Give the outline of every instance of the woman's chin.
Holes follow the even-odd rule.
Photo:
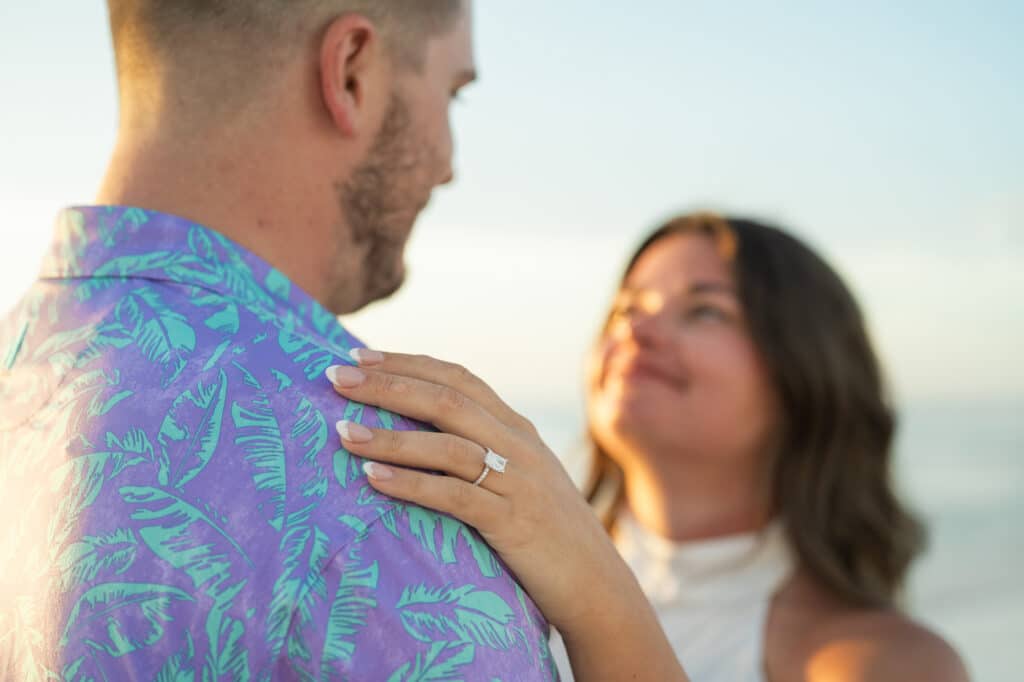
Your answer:
[[[652,439],[660,441],[679,431],[681,426],[679,411],[667,409],[663,401],[641,399],[638,395],[630,398],[624,396],[619,399],[594,406],[589,415],[593,431],[605,435],[611,440],[633,443],[645,442]]]

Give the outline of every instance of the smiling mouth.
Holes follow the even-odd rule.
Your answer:
[[[622,375],[627,382],[642,381],[653,381],[667,385],[677,390],[685,389],[687,384],[684,380],[660,369],[646,364],[633,364],[626,368]]]

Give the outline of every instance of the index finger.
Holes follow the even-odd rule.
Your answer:
[[[386,409],[420,421],[431,423],[442,431],[471,441],[504,454],[530,450],[528,439],[524,439],[522,434],[508,427],[466,395],[453,388],[424,380],[391,373],[379,368],[356,368],[336,366],[328,369],[326,373],[335,391],[349,400]]]
[[[461,365],[440,360],[429,356],[382,352],[365,349],[355,349],[349,354],[360,366],[420,380],[454,389],[467,397],[492,415],[505,426],[517,430],[524,430],[533,435],[538,434],[532,423],[505,403],[489,385],[465,367]]]

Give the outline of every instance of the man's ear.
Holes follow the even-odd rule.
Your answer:
[[[368,118],[368,97],[377,88],[384,73],[381,41],[379,32],[372,22],[360,15],[348,14],[336,18],[327,29],[321,44],[320,65],[320,75],[322,95],[327,112],[339,132],[346,137],[353,137],[365,126]]]

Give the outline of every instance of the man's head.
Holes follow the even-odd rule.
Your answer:
[[[293,201],[299,193],[309,210],[302,223],[289,225],[291,246],[318,239],[315,256],[298,260],[290,272],[282,249],[264,235],[229,234],[278,265],[336,313],[347,313],[397,290],[404,276],[403,250],[413,224],[435,187],[451,181],[452,145],[448,108],[456,92],[475,78],[468,0],[108,0],[122,101],[122,132],[146,130],[145,137],[191,145],[218,157],[213,163],[228,167],[235,149],[240,163],[254,167],[244,178],[276,179],[248,189],[256,204],[286,192]],[[265,160],[281,170],[276,175],[259,166]]]

